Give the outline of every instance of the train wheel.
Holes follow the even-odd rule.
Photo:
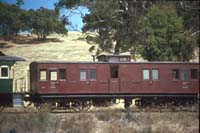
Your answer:
[[[72,108],[75,112],[80,112],[89,110],[91,106],[91,103],[87,101],[75,101],[74,103],[73,101]]]
[[[124,108],[127,109],[129,108],[132,103],[132,99],[125,99]]]

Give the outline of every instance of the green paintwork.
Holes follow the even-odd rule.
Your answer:
[[[15,61],[2,61],[1,59],[0,64],[0,66],[3,65],[11,66],[15,64]]]
[[[13,79],[0,79],[0,93],[12,93],[13,81]]]

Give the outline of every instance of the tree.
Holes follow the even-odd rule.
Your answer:
[[[24,4],[24,1],[22,0],[17,0],[16,5],[20,7],[20,6]]]
[[[0,35],[8,38],[12,38],[13,36],[18,34],[20,30],[22,30],[26,29],[26,24],[27,20],[28,20],[26,16],[27,16],[26,11],[21,9],[18,6],[14,5],[10,5],[5,3],[1,3],[0,1],[0,13],[1,11],[0,18]]]
[[[30,26],[32,30],[32,32],[36,34],[39,40],[40,39],[44,39],[50,34],[56,32],[54,33],[58,33],[67,34],[67,30],[66,30],[65,26],[59,18],[59,15],[53,10],[51,10],[43,8],[40,8],[36,10],[29,10],[30,18]]]
[[[82,30],[86,35],[86,39],[91,46],[90,51],[96,51],[96,54],[103,52],[118,54],[118,53],[127,51],[131,52],[133,58],[136,59],[136,56],[139,55],[148,60],[187,60],[191,59],[195,45],[196,41],[199,37],[199,16],[199,1],[192,2],[188,1],[182,1],[156,0],[109,0],[105,1],[99,0],[60,0],[56,5],[56,11],[62,8],[66,8],[71,10],[75,9],[79,6],[84,6],[89,9],[89,13],[83,17],[84,26]],[[149,8],[152,8],[159,7],[157,11],[158,11],[157,16],[152,13],[149,13]],[[159,5],[163,5],[165,11],[162,11]],[[191,53],[191,54],[186,57],[185,53]],[[154,15],[154,19],[151,19],[150,15]],[[181,51],[179,46],[183,46]],[[190,48],[190,52],[183,49],[189,50]],[[188,44],[184,45],[183,42]]]
[[[96,2],[90,10],[91,13],[87,15],[83,18],[83,21],[85,24],[82,30],[83,30],[84,33],[93,32],[97,33],[95,34],[97,35],[91,35],[89,34],[86,38],[88,42],[88,43],[93,44],[90,50],[92,50],[96,49],[97,53],[95,54],[98,54],[102,52],[115,53],[119,53],[120,43],[120,38],[118,38],[119,34],[117,32],[117,28],[121,26],[121,24],[120,20],[116,21],[116,17],[117,19],[119,17],[119,13],[115,12],[119,10],[119,5],[117,2],[113,2],[116,0],[111,0],[109,1],[96,1]]]
[[[188,34],[184,33],[183,25],[183,21],[182,18],[177,15],[175,8],[173,5],[155,5],[150,8],[148,13],[146,17],[144,28],[146,32],[146,40],[144,44],[143,48],[141,52],[143,58],[152,61],[169,61],[176,60],[187,61],[192,58],[193,53],[195,45],[195,39],[190,36],[190,38],[187,37]]]
[[[194,55],[194,50],[197,46],[197,41],[195,36],[192,36],[190,32],[184,31],[186,32],[181,33],[176,35],[176,41],[174,41],[173,45],[173,49],[174,59],[172,60],[179,61],[188,61],[192,59],[193,59]]]
[[[76,8],[78,6],[85,6],[89,9],[89,13],[83,17],[83,21],[85,24],[82,31],[87,34],[86,40],[92,45],[90,51],[97,50],[96,54],[103,52],[113,53],[118,54],[121,52],[130,51],[135,55],[137,53],[139,45],[139,37],[141,30],[142,17],[146,12],[150,5],[155,2],[149,1],[143,1],[135,0],[137,1],[123,0],[110,0],[106,1],[98,0],[78,0],[74,1],[68,0],[69,1],[61,0],[56,5],[57,10],[62,7],[70,9]],[[92,32],[96,34],[94,35],[88,34]]]
[[[200,36],[199,38],[200,33],[199,24],[200,26],[199,19],[200,18],[199,15],[200,9],[199,4],[200,6],[200,1],[196,0],[198,1],[177,1],[174,3],[176,7],[177,11],[177,14],[183,18],[184,31],[190,36],[195,37],[195,40],[196,38],[198,44],[200,44]],[[199,47],[198,45],[197,47]]]
[[[65,27],[65,21],[60,18],[58,12],[57,14],[54,10],[44,9],[46,8],[41,8],[37,10],[36,11],[31,9],[32,10],[27,11],[19,8],[19,6],[6,4],[7,3],[1,3],[0,1],[0,13],[1,11],[0,18],[0,36],[11,39],[12,38],[20,32],[23,31],[29,31],[34,33],[37,34],[38,39],[45,39],[48,35],[52,33],[56,33],[67,34],[67,31]],[[24,2],[21,0],[19,0],[19,2]]]
[[[192,34],[195,35],[199,34],[199,16],[200,6],[199,8],[200,1],[177,1],[173,4],[176,6],[177,14],[182,17],[184,21],[183,22],[184,30],[186,30]]]

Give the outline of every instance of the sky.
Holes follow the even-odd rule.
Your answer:
[[[33,9],[37,9],[41,7],[42,7],[50,9],[54,9],[54,3],[58,2],[58,0],[22,0],[24,1],[24,5],[21,6],[21,8],[26,10]],[[66,28],[70,31],[77,31],[75,30],[81,31],[81,29],[83,25],[82,19],[80,14],[74,14],[69,16],[69,20],[72,24],[72,26],[66,26]],[[16,0],[0,0],[0,2],[5,2],[11,4],[15,4],[16,2]],[[86,8],[82,7],[78,8],[80,9],[83,14],[89,13],[88,12],[88,10]],[[69,15],[70,11],[68,10],[62,10],[61,12],[61,16],[62,14]],[[75,10],[75,12],[80,12],[77,10]]]

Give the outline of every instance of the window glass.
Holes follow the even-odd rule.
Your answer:
[[[143,79],[145,80],[149,80],[149,70],[145,69],[144,71],[143,69]]]
[[[54,70],[53,72],[51,69],[50,74],[50,80],[57,80],[57,71]]]
[[[8,67],[2,67],[1,70],[1,77],[8,77]]]
[[[46,70],[40,70],[40,80],[46,80]]]
[[[115,57],[110,57],[109,60],[109,62],[118,62],[119,60],[119,58]]]
[[[172,72],[172,79],[174,80],[178,80],[179,78],[179,70],[177,69],[173,69]]]
[[[152,79],[154,80],[158,80],[158,70],[157,69],[153,69],[152,72]]]
[[[120,60],[120,62],[124,62],[128,61],[128,58],[124,57],[121,57]]]
[[[86,80],[86,69],[81,69],[80,72],[80,80]]]
[[[60,79],[66,79],[66,69],[59,69]]]
[[[191,69],[191,79],[197,79],[198,77],[198,70],[196,69]]]
[[[182,80],[188,80],[189,78],[189,74],[188,69],[182,69],[182,75],[181,73]]]
[[[118,72],[119,66],[117,65],[110,65],[110,78],[118,78]]]
[[[94,69],[90,69],[90,79],[96,79],[96,70]]]

